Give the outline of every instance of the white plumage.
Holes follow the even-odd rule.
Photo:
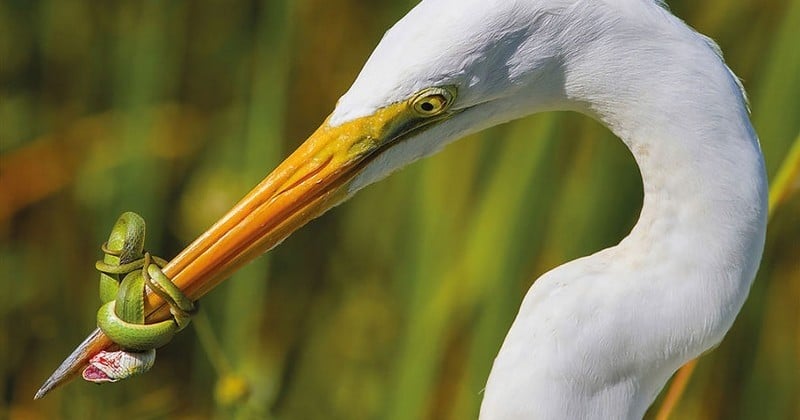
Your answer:
[[[640,418],[673,372],[683,364],[720,342],[743,304],[760,261],[766,226],[767,184],[759,143],[750,123],[744,93],[711,40],[699,34],[652,0],[424,0],[387,32],[349,91],[341,99],[329,122],[334,126],[372,113],[430,86],[456,85],[459,93],[453,108],[464,111],[384,151],[349,185],[351,193],[467,134],[532,113],[553,110],[575,110],[603,122],[630,148],[642,173],[645,197],[639,222],[619,245],[558,267],[537,280],[530,289],[496,359],[486,387],[481,412],[482,419],[607,419]]]

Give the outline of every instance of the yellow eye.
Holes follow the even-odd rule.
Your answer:
[[[432,87],[419,92],[412,100],[412,104],[413,108],[419,115],[427,117],[438,115],[447,110],[453,102],[454,96],[454,91],[452,88]]]

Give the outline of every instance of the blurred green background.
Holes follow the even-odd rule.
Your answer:
[[[98,275],[92,266],[116,216],[127,209],[141,213],[149,223],[148,249],[170,258],[205,229],[319,125],[354,78],[383,32],[413,6],[414,1],[318,0],[250,1],[213,0],[175,1],[3,0],[0,4],[0,374],[0,418],[173,418],[392,419],[475,419],[490,365],[528,287],[536,277],[554,266],[617,243],[635,223],[641,204],[641,180],[629,152],[607,130],[584,116],[562,113],[534,116],[472,136],[368,189],[298,232],[270,254],[260,258],[202,300],[204,318],[162,350],[153,372],[119,384],[103,387],[76,381],[35,402],[31,399],[38,386],[94,326]],[[790,170],[781,205],[774,210],[760,273],[741,315],[723,344],[702,359],[674,418],[711,419],[800,419],[800,196]],[[761,138],[771,179],[777,175],[800,129],[800,0],[670,1],[673,12],[720,43],[729,64],[743,80],[751,98],[753,122]]]

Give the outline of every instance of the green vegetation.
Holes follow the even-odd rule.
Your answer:
[[[475,419],[487,373],[523,296],[534,279],[552,267],[617,243],[635,223],[641,203],[641,184],[635,163],[621,142],[594,121],[568,112],[535,116],[474,135],[372,187],[298,232],[275,250],[244,269],[201,301],[201,319],[161,350],[152,372],[119,384],[99,386],[76,381],[35,402],[31,399],[38,386],[93,327],[99,302],[94,261],[102,256],[99,247],[117,216],[128,209],[142,214],[148,223],[147,250],[170,257],[197,236],[319,125],[349,84],[384,31],[413,5],[413,1],[291,0],[260,2],[211,0],[171,1],[12,0],[0,2],[0,351],[0,418],[103,418],[216,417],[303,419]],[[702,358],[673,418],[704,419],[800,419],[800,199],[797,167],[782,166],[800,130],[800,0],[669,1],[673,11],[702,32],[717,40],[750,94],[753,121],[759,133],[771,178],[782,174],[779,206],[773,210],[761,272],[740,317],[721,346]]]

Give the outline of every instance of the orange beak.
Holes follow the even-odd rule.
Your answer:
[[[423,118],[413,112],[411,100],[389,105],[368,116],[355,119],[335,127],[330,126],[327,121],[304,143],[223,217],[172,260],[162,271],[191,299],[197,300],[249,261],[277,245],[294,231],[350,196],[348,185],[363,168],[383,151],[430,122],[442,119]],[[50,390],[72,378],[85,367],[90,359],[99,352],[113,347],[113,343],[97,329],[62,364],[34,396],[40,398]],[[169,318],[168,307],[162,299],[151,293],[146,300],[147,320],[152,323]]]

